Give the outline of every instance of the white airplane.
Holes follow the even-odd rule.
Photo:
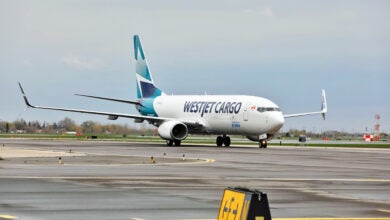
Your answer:
[[[327,110],[325,91],[322,89],[322,111],[284,115],[276,104],[265,98],[252,96],[238,95],[166,95],[155,85],[147,63],[138,34],[133,37],[134,43],[134,54],[136,71],[137,89],[137,96],[138,100],[126,100],[78,94],[75,95],[124,103],[135,105],[140,115],[85,110],[53,107],[37,106],[30,104],[24,91],[20,83],[18,83],[27,106],[33,108],[54,110],[102,115],[108,116],[108,119],[115,120],[120,117],[135,119],[136,124],[146,121],[158,128],[158,133],[161,138],[167,141],[168,146],[176,145],[180,146],[182,141],[190,134],[214,134],[219,135],[216,139],[216,146],[230,146],[231,142],[229,135],[244,135],[250,140],[259,142],[259,148],[267,148],[267,140],[272,139],[275,133],[283,126],[285,118],[295,117],[308,115],[321,114],[325,120],[325,114]]]

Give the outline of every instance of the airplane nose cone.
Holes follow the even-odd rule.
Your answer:
[[[284,118],[282,114],[283,113],[279,113],[275,115],[274,116],[272,121],[272,125],[274,132],[276,132],[283,126],[284,122]]]

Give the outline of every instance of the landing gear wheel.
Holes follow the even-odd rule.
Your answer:
[[[227,147],[229,147],[231,143],[231,140],[229,136],[227,136],[223,138],[223,144]]]
[[[167,140],[166,142],[167,146],[173,146],[173,140]]]
[[[174,142],[175,146],[180,146],[181,145],[181,141],[179,140],[175,140]]]
[[[264,140],[260,140],[259,143],[259,148],[267,148],[267,140],[263,139]]]
[[[218,136],[216,140],[216,143],[218,147],[221,147],[223,143],[223,137],[222,136]]]

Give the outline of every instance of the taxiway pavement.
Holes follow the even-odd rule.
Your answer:
[[[150,144],[121,142],[52,140],[0,139],[0,147],[3,143],[8,148],[52,152],[43,160],[38,160],[34,153],[35,163],[30,163],[32,157],[17,160],[6,158],[0,161],[0,215],[16,216],[20,219],[216,219],[224,188],[240,186],[267,192],[270,204],[272,217],[278,218],[297,217],[390,217],[390,150],[380,149],[282,147],[270,146],[267,150],[253,147],[239,147],[221,148],[210,146],[184,145],[180,147],[168,147],[161,143]],[[64,160],[62,165],[58,164],[56,153],[61,154],[70,150],[75,154],[76,160]],[[156,163],[149,163],[150,156],[156,157]],[[126,158],[136,160],[141,162],[126,163]]]

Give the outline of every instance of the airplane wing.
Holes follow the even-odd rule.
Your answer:
[[[284,118],[296,117],[309,115],[322,114],[323,119],[325,120],[325,113],[327,113],[327,106],[325,90],[323,88],[322,93],[322,106],[321,111],[313,112],[304,113],[290,114],[284,115]]]
[[[79,94],[75,94],[75,95],[80,96],[91,98],[106,100],[111,101],[126,103],[129,104],[140,105],[142,104],[138,101],[129,100],[117,99],[110,98],[104,97],[95,96]]]
[[[127,118],[146,120],[156,124],[160,124],[165,121],[179,121],[193,128],[197,128],[202,127],[204,126],[198,122],[194,121],[184,121],[176,119],[170,118],[161,117],[149,116],[138,115],[128,114],[109,112],[96,111],[77,109],[64,108],[56,107],[52,107],[40,106],[32,105],[29,101],[20,83],[18,83],[24,99],[25,103],[28,107],[42,109],[53,110],[71,112],[84,113],[88,114],[103,115],[108,116],[108,119],[113,120],[115,120],[120,117]]]

